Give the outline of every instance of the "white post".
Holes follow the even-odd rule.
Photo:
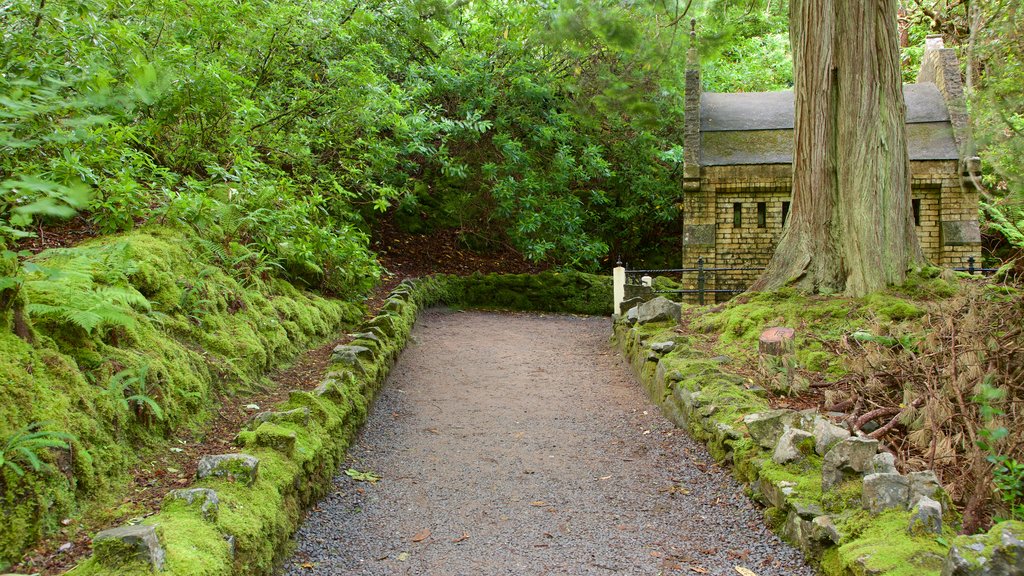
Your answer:
[[[626,269],[622,266],[618,266],[613,269],[613,309],[616,315],[622,315],[621,305],[624,299],[626,273]]]
[[[646,275],[641,278],[641,285],[645,287],[652,287],[653,282],[653,278],[648,275]]]

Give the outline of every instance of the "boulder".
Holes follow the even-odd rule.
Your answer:
[[[958,537],[951,547],[941,571],[941,576],[1017,576],[1024,575],[1024,523],[1011,521],[998,524],[991,529],[988,534],[972,536]]]
[[[352,333],[348,335],[354,340],[367,340],[379,343],[381,341],[378,333],[366,331],[368,332],[362,332]]]
[[[937,477],[933,471],[923,471],[919,472],[914,472],[907,475],[910,485],[910,502],[913,503],[920,497],[926,497],[941,502],[948,500],[945,496],[944,490]]]
[[[657,354],[665,354],[671,351],[675,348],[675,342],[671,341],[666,341],[664,342],[655,342],[650,344],[649,347],[651,351]]]
[[[909,534],[914,535],[941,534],[943,522],[942,507],[939,502],[926,496],[921,496],[913,507],[907,530]]]
[[[753,440],[766,449],[773,449],[787,427],[794,417],[795,412],[787,409],[781,409],[746,415],[743,420]]]
[[[633,325],[637,323],[638,313],[638,305],[628,309],[625,316],[625,320],[628,325]]]
[[[350,345],[339,345],[333,349],[331,359],[332,362],[354,367],[360,365],[359,360],[367,360],[372,361],[373,355],[373,351],[369,348],[364,346]]]
[[[287,422],[299,424],[304,426],[308,425],[310,416],[310,411],[308,407],[300,407],[291,410],[283,411],[278,411],[262,412],[252,417],[247,425],[248,428],[253,429],[266,422],[277,423]]]
[[[199,463],[197,475],[198,479],[202,479],[210,477],[222,477],[234,482],[250,485],[254,483],[258,476],[259,460],[251,455],[243,454],[223,454],[219,455],[211,455],[202,457]]]
[[[154,525],[129,525],[101,531],[93,539],[93,553],[99,563],[106,567],[116,569],[133,562],[140,561],[150,566],[155,571],[163,571],[165,554]]]
[[[862,497],[863,508],[875,514],[891,509],[906,509],[909,503],[910,483],[908,478],[899,474],[884,473],[880,474],[871,474],[864,477]]]
[[[864,474],[889,474],[898,473],[895,463],[895,458],[893,454],[887,452],[883,452],[875,455],[869,462]]]
[[[773,462],[780,465],[798,461],[805,459],[808,454],[812,449],[814,438],[812,434],[797,428],[786,428],[777,443],[772,458]]]
[[[393,297],[389,297],[384,304],[383,309],[390,312],[401,313],[401,312],[407,304],[405,301],[398,298]]]
[[[164,498],[165,507],[169,504],[176,502],[180,502],[189,507],[197,508],[201,516],[206,520],[210,522],[216,522],[219,511],[219,500],[217,494],[214,490],[205,488],[172,489]]]
[[[862,474],[867,470],[868,464],[877,452],[878,440],[857,437],[852,437],[836,443],[824,456],[822,466],[822,491],[829,491],[851,477]]]
[[[366,324],[367,329],[377,332],[379,330],[382,337],[386,336],[391,337],[395,336],[398,331],[398,325],[394,316],[387,314],[383,314],[373,318],[369,321]]]
[[[641,304],[637,308],[637,323],[642,324],[664,321],[673,321],[679,323],[681,316],[681,305],[662,297],[658,297]]]
[[[815,517],[812,521],[813,527],[812,534],[821,540],[826,541],[834,545],[838,545],[842,539],[841,535],[830,516],[823,515]]]
[[[819,455],[823,456],[836,444],[852,436],[847,429],[837,425],[825,417],[817,416],[814,420],[812,432],[815,438],[815,452]]]

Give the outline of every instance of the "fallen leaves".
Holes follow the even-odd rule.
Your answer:
[[[744,567],[737,566],[733,568],[735,568],[736,572],[743,576],[756,576],[758,575],[749,569]]]
[[[417,543],[421,542],[429,538],[431,534],[431,530],[428,528],[424,528],[415,534],[412,538],[412,542]]]
[[[465,531],[462,535],[456,538],[451,541],[453,543],[459,543],[469,539],[470,535],[466,532]]]
[[[353,468],[350,468],[345,471],[346,475],[355,481],[362,482],[368,482],[372,484],[380,480],[381,476],[369,471],[360,471]]]

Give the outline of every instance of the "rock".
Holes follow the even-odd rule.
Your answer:
[[[795,332],[792,328],[780,327],[772,327],[763,331],[759,338],[759,353],[772,356],[781,356],[793,353],[795,336]]]
[[[746,415],[743,420],[753,440],[766,449],[773,449],[782,435],[795,413],[791,410],[781,409]]]
[[[385,302],[383,308],[384,310],[392,312],[400,313],[407,304],[406,302],[402,300],[397,298],[389,297]]]
[[[850,437],[850,432],[846,429],[835,424],[825,417],[817,416],[814,420],[812,431],[815,438],[815,452],[819,455],[823,456],[836,444]]]
[[[721,364],[730,364],[734,361],[732,358],[726,355],[719,355],[710,359],[710,361]]]
[[[124,526],[102,531],[93,538],[93,552],[99,563],[104,566],[115,569],[138,560],[150,565],[155,572],[163,570],[165,554],[154,525],[135,525],[133,526]]]
[[[946,500],[944,490],[933,470],[909,473],[907,477],[910,483],[910,502],[912,503],[921,497],[926,497],[941,502]]]
[[[861,474],[867,470],[868,464],[877,452],[878,440],[855,437],[851,437],[837,443],[825,454],[822,465],[822,491],[829,491],[850,477]]]
[[[909,479],[899,474],[887,473],[883,474],[872,474],[865,476],[863,484],[862,501],[863,508],[874,514],[877,514],[889,509],[906,509],[909,503],[910,485]]]
[[[339,345],[333,349],[331,360],[333,362],[353,367],[359,365],[359,360],[372,360],[373,356],[373,351],[369,348],[364,346],[348,345]]]
[[[260,406],[258,404],[254,404],[250,403],[250,404],[245,404],[244,409],[248,411],[256,411],[260,410]]]
[[[895,463],[895,458],[893,454],[887,452],[883,452],[875,455],[869,462],[864,474],[889,474],[898,473]]]
[[[186,506],[193,507],[197,507],[202,517],[209,522],[216,522],[219,511],[219,500],[215,491],[207,488],[189,488],[187,489],[178,489],[170,491],[164,498],[165,505],[174,502],[183,502]]]
[[[366,326],[370,329],[376,328],[382,332],[381,337],[391,337],[395,336],[398,330],[398,326],[394,316],[387,314],[383,314],[375,317],[366,323]]]
[[[812,501],[797,500],[792,503],[794,512],[801,518],[811,520],[817,517],[824,515],[824,511],[820,505]]]
[[[637,306],[637,322],[640,324],[670,320],[679,323],[681,316],[681,305],[662,297],[658,297]]]
[[[281,426],[273,423],[263,423],[254,431],[250,445],[270,448],[278,451],[286,455],[291,456],[294,452],[297,441],[297,433],[293,430]]]
[[[625,317],[626,325],[632,325],[636,324],[638,316],[638,308],[639,307],[635,306],[627,310]]]
[[[943,521],[942,511],[942,507],[940,503],[926,496],[922,496],[917,501],[913,508],[908,527],[908,532],[912,535],[941,534]]]
[[[814,441],[814,436],[808,432],[795,428],[786,428],[780,437],[777,443],[771,460],[777,464],[782,465],[792,462],[803,460],[812,449]]]
[[[671,351],[675,348],[675,342],[671,341],[667,341],[663,342],[658,342],[652,343],[648,346],[652,351],[658,354],[663,354],[667,353]]]
[[[795,493],[796,483],[782,480],[778,481],[770,481],[762,477],[759,482],[760,492],[773,507],[783,510],[787,508],[789,499]]]
[[[962,536],[956,539],[950,549],[942,569],[941,576],[1024,576],[1024,523],[1011,521],[997,524],[986,535]]]
[[[363,340],[368,340],[380,343],[380,338],[378,334],[373,332],[360,332],[348,334],[354,340],[360,339]]]
[[[336,379],[332,378],[327,378],[316,387],[312,392],[314,396],[326,399],[336,404],[341,404],[346,403],[347,399],[343,391],[342,387]]]
[[[308,407],[300,407],[291,410],[281,411],[262,412],[252,417],[247,426],[254,429],[264,422],[278,423],[287,422],[299,424],[305,426],[309,425],[310,411]]]
[[[258,474],[259,460],[251,455],[243,454],[223,454],[202,457],[199,463],[197,475],[198,479],[202,479],[210,477],[222,477],[234,482],[239,482],[250,486],[256,481]]]
[[[814,518],[812,521],[813,528],[812,537],[824,541],[826,540],[834,545],[838,545],[841,541],[841,535],[830,516],[823,515]]]

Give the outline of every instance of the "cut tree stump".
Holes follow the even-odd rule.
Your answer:
[[[761,333],[759,340],[759,352],[764,355],[777,356],[783,356],[794,353],[795,330],[791,328],[781,327],[773,327],[765,330]]]

